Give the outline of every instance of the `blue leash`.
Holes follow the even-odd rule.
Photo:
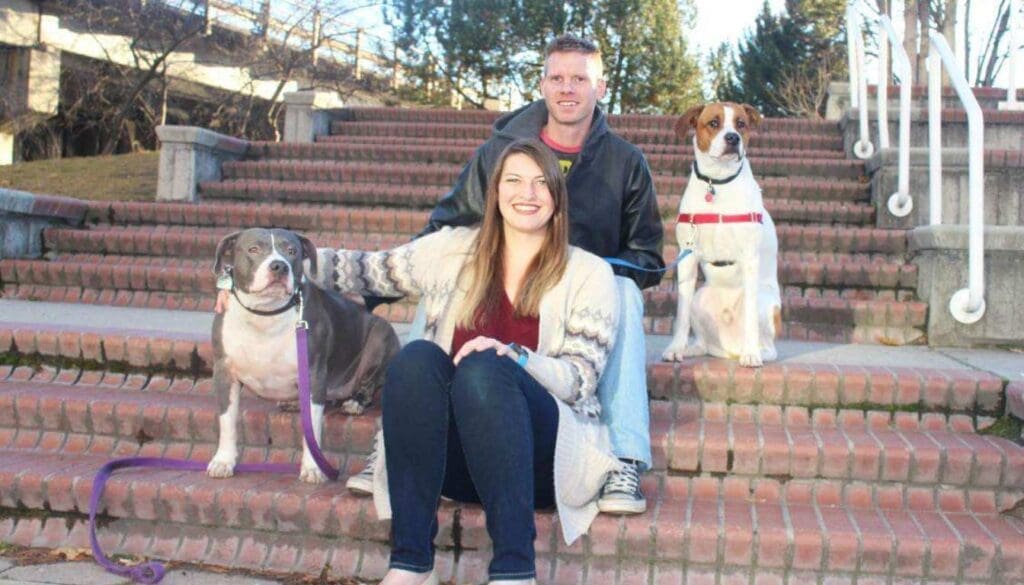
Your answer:
[[[681,251],[674,261],[670,263],[661,269],[652,269],[644,268],[630,262],[614,257],[608,257],[602,258],[610,264],[644,272],[657,273],[664,273],[674,268],[693,251],[688,249]]]

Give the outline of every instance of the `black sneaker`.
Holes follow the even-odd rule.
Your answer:
[[[638,463],[623,460],[623,470],[611,472],[602,489],[598,504],[599,510],[604,513],[621,515],[642,513],[646,511],[646,501],[640,486],[640,475]]]

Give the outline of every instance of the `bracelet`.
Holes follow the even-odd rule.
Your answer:
[[[517,343],[511,343],[507,346],[514,351],[517,355],[517,364],[521,367],[525,367],[528,360],[529,355],[526,349]]]

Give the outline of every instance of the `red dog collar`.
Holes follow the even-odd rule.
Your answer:
[[[752,212],[743,214],[727,215],[707,213],[691,214],[681,213],[678,217],[678,223],[687,223],[692,225],[722,223],[763,223],[763,213]]]

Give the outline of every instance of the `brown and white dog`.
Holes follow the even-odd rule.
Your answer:
[[[670,362],[707,354],[739,360],[742,366],[755,367],[776,359],[775,337],[780,327],[781,298],[777,275],[778,242],[773,221],[764,207],[761,191],[750,168],[746,153],[748,133],[760,125],[762,117],[753,106],[730,103],[714,103],[689,109],[675,124],[675,133],[683,141],[691,130],[696,131],[693,140],[695,160],[681,203],[676,235],[681,251],[692,251],[677,267],[678,297],[674,335],[662,358]],[[697,290],[698,266],[705,284]]]
[[[284,229],[249,229],[226,236],[218,245],[214,270],[219,275],[228,270],[233,286],[224,311],[215,315],[212,331],[214,356],[213,384],[220,406],[218,448],[206,471],[213,477],[231,477],[238,457],[237,428],[241,405],[240,394],[243,386],[262,398],[287,403],[297,400],[296,324],[300,318],[308,322],[311,407],[314,436],[320,442],[325,407],[329,401],[342,401],[346,412],[359,414],[381,386],[386,366],[401,347],[392,325],[339,294],[319,288],[304,277],[304,263],[308,263],[311,276],[317,273],[317,250],[310,240]],[[300,480],[318,484],[326,479],[313,459],[304,440]]]

